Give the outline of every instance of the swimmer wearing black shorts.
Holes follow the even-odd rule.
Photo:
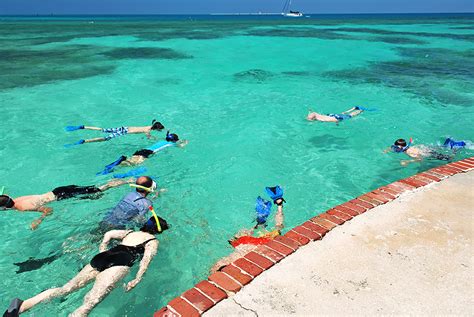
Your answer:
[[[49,192],[42,194],[23,196],[13,198],[8,195],[0,195],[0,209],[6,210],[29,211],[34,211],[42,213],[41,217],[33,222],[31,226],[33,230],[40,224],[45,217],[51,213],[52,208],[45,206],[50,202],[62,200],[80,196],[85,196],[82,198],[91,199],[99,198],[97,195],[109,189],[132,182],[133,180],[114,179],[101,186],[83,186],[71,185],[58,187]]]

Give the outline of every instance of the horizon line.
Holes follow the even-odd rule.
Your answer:
[[[212,12],[210,13],[139,13],[59,13],[61,14],[53,13],[29,14],[0,14],[1,17],[16,16],[34,17],[67,16],[157,16],[190,15],[202,16],[213,15],[280,15],[283,13],[281,12],[272,13],[268,12],[247,12],[225,13]],[[460,12],[454,11],[456,12],[374,12],[352,13],[347,12],[337,13],[315,13],[317,12],[309,13],[302,13],[309,15],[384,15],[391,14],[402,15],[425,14],[474,14],[474,11],[464,12]]]

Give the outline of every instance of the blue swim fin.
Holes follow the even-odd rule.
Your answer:
[[[105,167],[103,171],[96,173],[96,175],[105,175],[113,171],[114,167],[115,167],[127,159],[127,157],[122,155],[121,157],[120,157],[115,161],[111,163],[106,166]]]
[[[269,201],[264,200],[264,199],[259,196],[258,196],[256,200],[255,210],[256,212],[256,219],[257,225],[262,225],[266,223],[267,219],[271,212],[272,203]]]
[[[68,148],[78,145],[86,143],[84,142],[86,141],[82,139],[74,143],[69,144],[65,144],[64,147]]]
[[[114,174],[113,177],[116,178],[122,178],[139,176],[142,174],[143,174],[148,170],[144,167],[139,167],[135,169],[133,169],[125,173]]]
[[[458,149],[463,148],[466,146],[466,142],[464,141],[456,141],[450,138],[447,138],[444,143],[443,145],[444,147],[448,147],[448,146],[452,149]]]
[[[75,131],[80,129],[84,129],[84,125],[80,125],[78,126],[66,126],[65,129],[67,132]]]
[[[283,202],[286,202],[284,198],[283,197],[283,189],[278,185],[274,187],[267,187],[265,188],[266,192],[273,201],[274,203],[278,205],[276,202],[278,199],[282,199]]]
[[[357,106],[353,108],[357,109],[355,110],[370,111],[377,111],[377,109],[375,108],[366,108],[361,106]]]

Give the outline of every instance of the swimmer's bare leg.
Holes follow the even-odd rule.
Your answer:
[[[86,139],[85,138],[84,143],[87,143],[102,142],[109,140],[103,137],[99,137],[101,138]]]
[[[275,229],[279,231],[281,231],[284,227],[284,219],[283,208],[283,204],[279,205],[277,205],[277,211],[275,215]]]
[[[246,254],[253,250],[257,248],[257,246],[255,245],[240,245],[238,246],[237,246],[233,253],[232,253],[228,256],[221,259],[215,264],[213,266],[210,270],[211,275],[212,274],[216,272],[221,268],[232,263],[233,262],[242,257]]]
[[[69,316],[87,316],[91,310],[105,298],[115,287],[117,283],[125,277],[128,273],[130,269],[128,266],[116,266],[107,269],[101,272],[97,275],[96,280],[92,289],[88,292],[84,298],[84,303]]]
[[[127,184],[133,183],[134,181],[133,177],[128,179],[113,179],[109,181],[105,184],[101,186],[98,187],[98,189],[102,192],[115,187],[121,186]]]
[[[96,127],[88,126],[84,126],[84,129],[87,130],[91,130],[102,131],[103,129],[104,128]]]
[[[89,283],[93,279],[97,276],[99,272],[91,267],[91,265],[86,265],[77,275],[62,287],[49,289],[31,298],[24,301],[20,307],[20,314],[30,309],[36,305],[44,301],[49,300],[56,297],[64,296],[78,289],[83,287]]]

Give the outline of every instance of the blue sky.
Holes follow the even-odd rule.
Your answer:
[[[285,0],[0,0],[0,14],[90,14],[168,14],[191,13],[201,14],[212,13],[260,12],[280,12]],[[474,12],[474,0],[347,0],[293,0],[292,9],[310,13],[389,13],[432,12]]]

